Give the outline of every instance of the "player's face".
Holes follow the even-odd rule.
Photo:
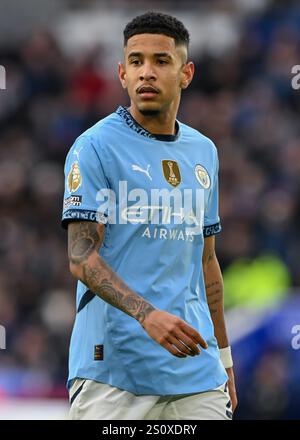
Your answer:
[[[187,87],[192,79],[194,68],[193,63],[187,63],[187,49],[183,46],[176,46],[173,38],[164,35],[156,34],[139,34],[129,38],[127,45],[124,49],[125,62],[119,64],[119,77],[123,87],[127,89],[130,99],[142,114],[154,115],[167,110],[174,104],[179,103],[181,90]]]

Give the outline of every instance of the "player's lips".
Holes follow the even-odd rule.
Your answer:
[[[137,93],[143,97],[144,98],[151,98],[155,96],[159,93],[158,89],[155,88],[151,86],[142,86],[137,89]]]

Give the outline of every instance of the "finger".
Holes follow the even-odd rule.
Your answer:
[[[183,341],[192,352],[197,355],[200,354],[201,350],[200,349],[193,339],[187,336],[186,335],[185,333],[180,330],[178,330],[179,334],[178,336],[181,341]]]
[[[179,350],[172,344],[166,341],[162,346],[172,354],[177,357],[181,358],[185,358],[187,355],[183,353]]]
[[[198,346],[194,341],[194,340],[189,337],[184,333],[181,330],[177,329],[177,332],[176,337],[181,341],[191,350],[194,355],[196,355],[200,354],[200,350]]]
[[[180,326],[181,330],[188,336],[193,338],[196,343],[199,343],[202,348],[207,349],[208,347],[207,343],[206,342],[202,337],[193,327],[190,326],[185,322],[183,320]]]
[[[176,348],[182,352],[190,356],[194,356],[195,354],[187,345],[176,336],[169,335],[167,338],[167,341],[174,345],[175,345]]]

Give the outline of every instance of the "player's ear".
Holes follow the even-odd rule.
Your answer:
[[[182,66],[181,77],[181,81],[180,86],[182,89],[186,89],[189,85],[191,82],[193,78],[195,69],[194,64],[193,62],[187,62]]]
[[[126,72],[124,64],[121,62],[119,62],[118,65],[118,75],[123,88],[124,89],[128,88],[127,87],[126,82]]]

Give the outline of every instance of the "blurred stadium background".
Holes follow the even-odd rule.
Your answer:
[[[64,159],[75,138],[85,129],[116,109],[119,104],[128,105],[128,100],[117,80],[117,63],[122,57],[122,29],[133,16],[151,9],[173,14],[183,21],[191,33],[191,59],[196,63],[196,75],[190,88],[183,94],[179,119],[211,137],[217,145],[220,159],[220,207],[223,230],[217,240],[217,251],[224,275],[227,325],[233,348],[239,404],[236,419],[300,419],[300,231],[300,90],[292,89],[292,66],[300,64],[300,2],[261,0],[160,1],[88,0],[0,0],[0,64],[6,68],[6,90],[0,90],[0,229],[1,233],[0,300],[0,324],[6,328],[6,350],[0,350],[0,419],[65,418],[68,406],[66,388],[68,345],[75,309],[75,282],[69,274],[66,247],[66,234],[60,227],[62,200]]]

